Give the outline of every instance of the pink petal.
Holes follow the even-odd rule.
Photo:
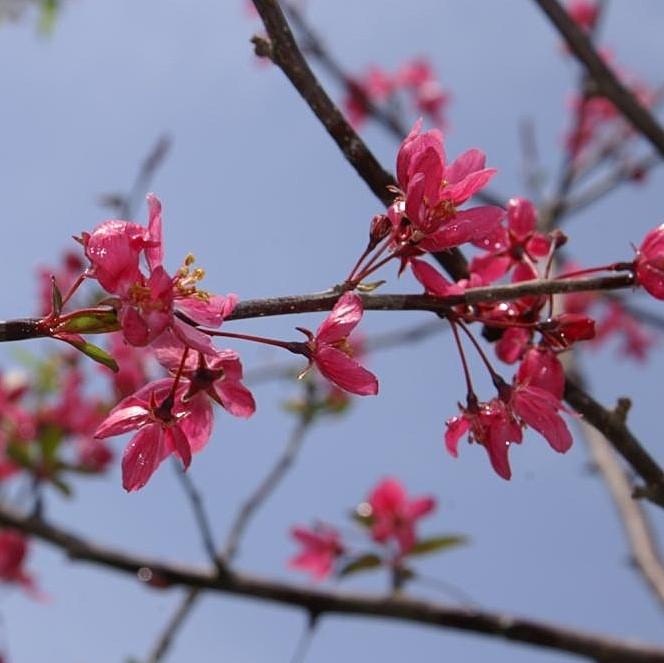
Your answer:
[[[410,260],[410,265],[414,275],[423,286],[428,294],[444,297],[450,295],[463,294],[463,289],[456,284],[449,281],[433,267],[424,261],[414,258]]]
[[[471,173],[459,182],[447,186],[444,191],[445,197],[453,201],[455,205],[460,205],[463,203],[484,187],[492,178],[497,171],[491,168]]]
[[[124,450],[122,461],[122,467],[123,487],[128,491],[134,491],[144,487],[163,459],[163,452],[164,448],[161,427],[154,424],[142,428],[132,439]]]
[[[408,505],[407,510],[409,518],[414,519],[418,519],[426,515],[435,509],[436,505],[436,499],[429,497],[422,497],[424,498],[413,499]]]
[[[407,499],[406,491],[402,484],[396,479],[392,478],[386,478],[379,483],[373,490],[369,497],[368,501],[371,505],[375,514],[379,516],[393,514],[400,510],[405,503]]]
[[[145,253],[148,265],[151,271],[157,267],[162,265],[163,259],[162,230],[162,218],[161,214],[162,208],[161,203],[155,194],[151,193],[147,195],[148,208],[149,210],[147,240],[152,245],[145,249]]]
[[[509,200],[507,204],[507,211],[508,227],[517,239],[524,239],[529,235],[534,232],[536,227],[537,213],[535,206],[527,199],[519,197],[514,197]]]
[[[93,437],[100,439],[122,434],[140,427],[149,421],[149,413],[147,409],[139,405],[133,405],[128,407],[114,408],[94,432]]]
[[[445,171],[444,176],[446,181],[450,184],[455,184],[461,181],[469,175],[485,168],[486,157],[484,153],[478,149],[472,148],[463,153],[453,161]]]
[[[469,421],[463,416],[450,418],[446,421],[445,446],[449,453],[454,457],[458,457],[458,444],[461,437],[466,434],[469,428]]]
[[[172,427],[165,430],[165,436],[179,458],[182,462],[184,470],[187,470],[191,463],[192,457],[192,450],[189,444],[187,437],[178,425]]]
[[[526,424],[541,434],[553,449],[561,453],[568,451],[574,441],[564,421],[558,413],[561,404],[550,392],[534,387],[522,387],[515,389],[514,402],[514,409]]]
[[[316,333],[316,339],[319,343],[328,344],[332,344],[347,338],[352,331],[358,324],[363,314],[363,306],[361,298],[357,294],[350,292],[346,292],[339,299],[328,316],[319,327]]]
[[[455,247],[467,242],[475,242],[483,239],[493,232],[504,216],[504,210],[494,206],[482,206],[459,211],[453,219],[446,223],[436,233],[420,242],[420,247],[425,250],[433,252]]]
[[[196,395],[186,404],[186,408],[189,412],[188,416],[182,419],[178,425],[188,442],[188,446],[193,453],[197,453],[204,448],[210,437],[213,425],[213,418],[212,407],[209,400],[205,394],[201,392]]]
[[[176,337],[186,345],[206,355],[215,355],[217,351],[212,342],[210,336],[186,323],[176,318],[174,319],[171,327]]]
[[[256,408],[255,402],[252,394],[241,382],[229,379],[227,375],[225,378],[215,383],[213,387],[217,396],[223,405],[225,409],[235,416],[246,418],[252,416]]]
[[[198,297],[194,295],[181,299],[177,299],[177,308],[185,313],[185,315],[198,324],[211,327],[219,327],[223,321],[233,310],[237,304],[238,300],[237,295],[230,294],[226,297],[219,295],[210,296],[207,300]]]
[[[318,348],[314,356],[314,360],[319,370],[325,377],[344,390],[359,395],[376,395],[379,389],[376,377],[368,370],[339,350],[331,346],[323,345]]]

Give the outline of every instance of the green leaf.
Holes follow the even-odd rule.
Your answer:
[[[49,476],[48,479],[52,485],[66,497],[71,497],[73,493],[71,486],[59,477],[57,476]]]
[[[39,29],[41,33],[47,35],[51,34],[54,28],[59,6],[59,0],[42,0],[41,5],[41,12],[39,20]]]
[[[55,315],[59,315],[62,309],[63,301],[62,295],[60,290],[55,279],[55,277],[51,276],[51,282],[52,290],[51,294],[52,304],[52,310]]]
[[[442,536],[432,537],[418,541],[408,554],[408,556],[414,556],[432,553],[467,544],[469,539],[462,535],[446,535]]]
[[[33,469],[34,462],[28,445],[25,444],[12,442],[8,446],[6,450],[6,454],[13,462],[22,467],[28,469]]]
[[[47,466],[53,466],[61,442],[63,438],[63,431],[58,426],[50,425],[46,425],[40,433],[39,440],[41,447],[42,456]]]
[[[69,343],[81,352],[95,361],[109,368],[114,372],[119,372],[119,366],[113,357],[107,352],[95,345],[90,343],[79,337],[77,338],[73,337],[61,338]]]
[[[383,563],[381,558],[377,555],[372,553],[368,553],[352,559],[348,563],[344,565],[338,573],[338,577],[346,577],[353,574],[367,570],[375,569],[381,567]]]

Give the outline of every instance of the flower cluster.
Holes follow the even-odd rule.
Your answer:
[[[380,107],[389,107],[396,99],[399,92],[404,91],[416,113],[425,115],[435,126],[444,127],[444,112],[452,96],[443,89],[427,59],[423,58],[416,58],[403,64],[394,74],[378,66],[370,66],[363,75],[349,78],[347,82],[347,92],[343,102],[344,111],[350,122],[355,128],[359,128],[369,117],[368,101]]]
[[[414,498],[409,497],[403,485],[395,478],[386,478],[373,488],[365,501],[360,503],[352,513],[353,522],[360,527],[359,538],[365,542],[359,546],[346,541],[338,529],[326,523],[319,523],[310,529],[298,525],[291,529],[291,534],[301,547],[301,551],[289,560],[289,567],[307,572],[316,580],[322,580],[333,575],[341,578],[360,571],[382,567],[390,570],[393,580],[411,577],[413,573],[408,567],[407,561],[415,556],[444,549],[463,543],[465,538],[457,535],[449,535],[421,538],[417,532],[418,521],[433,512],[436,506],[436,500],[429,496]]]

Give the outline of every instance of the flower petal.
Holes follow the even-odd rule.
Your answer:
[[[132,439],[124,450],[122,461],[123,488],[130,492],[142,488],[148,481],[163,459],[163,453],[164,447],[160,425],[154,424],[143,427]]]
[[[328,379],[341,388],[351,393],[359,395],[376,395],[379,388],[377,378],[368,370],[339,350],[331,346],[321,345],[315,353],[313,359],[321,373]]]

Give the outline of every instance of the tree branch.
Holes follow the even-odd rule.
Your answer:
[[[452,607],[434,602],[398,596],[365,594],[314,589],[235,572],[222,576],[182,565],[169,563],[113,549],[91,542],[38,518],[27,517],[10,507],[3,505],[0,509],[0,524],[35,536],[63,550],[71,559],[85,561],[133,575],[156,587],[180,585],[259,599],[302,608],[313,614],[333,613],[382,617],[441,628],[448,628],[477,633],[555,650],[564,651],[604,663],[664,663],[664,648],[592,634],[539,621],[475,609]]]
[[[336,143],[348,161],[382,203],[387,207],[392,203],[394,196],[387,188],[397,184],[392,175],[383,168],[331,99],[313,73],[298,46],[277,0],[254,0],[254,4],[260,15],[270,39],[269,43],[260,37],[254,37],[254,43],[259,54],[269,57],[285,74]],[[455,279],[466,277],[468,273],[467,264],[459,249],[434,254],[440,263]]]

